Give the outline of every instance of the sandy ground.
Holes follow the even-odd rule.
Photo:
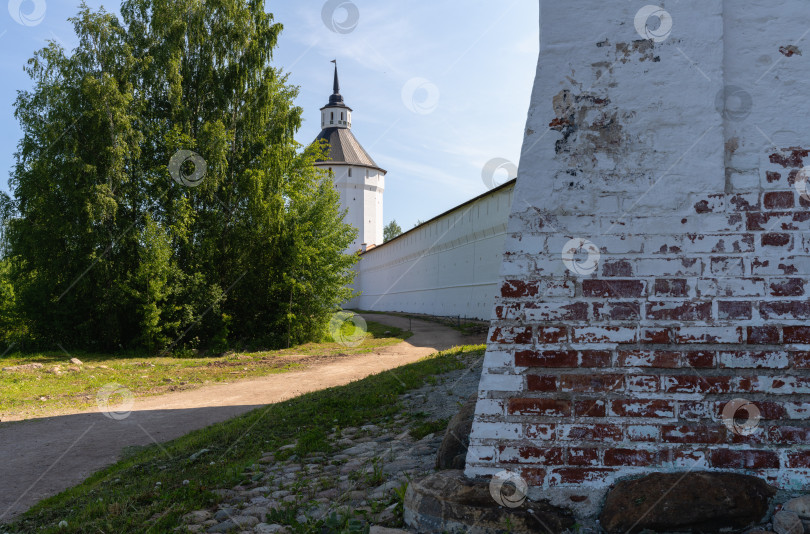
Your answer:
[[[456,330],[432,322],[412,320],[412,328],[414,335],[405,342],[376,351],[281,374],[135,400],[131,415],[119,420],[111,418],[98,411],[69,414],[0,425],[0,523],[7,522],[42,499],[56,494],[79,483],[94,472],[117,461],[125,447],[164,442],[267,404],[278,402],[309,392],[341,385],[413,362],[434,352],[465,344],[484,343],[483,337],[464,336]],[[367,316],[369,320],[405,329],[409,328],[409,320],[395,316],[375,314]]]

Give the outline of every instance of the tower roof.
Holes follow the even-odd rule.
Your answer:
[[[344,102],[342,95],[340,94],[340,90],[338,74],[336,60],[331,61],[335,64],[334,71],[333,94],[329,98],[329,103],[323,108],[334,107],[345,107],[349,109]]]
[[[385,174],[387,171],[378,166],[370,156],[363,148],[348,128],[326,128],[320,132],[315,141],[326,140],[329,144],[328,160],[319,160],[319,163],[329,163],[351,165],[368,167],[376,169]]]
[[[351,118],[350,113],[344,118],[343,111],[338,118],[335,112],[330,111],[331,117],[328,121],[325,117],[322,121],[322,130],[315,140],[316,143],[325,140],[329,145],[327,159],[317,161],[321,164],[348,165],[359,166],[375,169],[386,175],[385,170],[378,166],[357,140],[351,130]],[[340,93],[339,80],[337,71],[336,60],[334,60],[335,66],[333,88],[333,93],[330,97],[329,104],[321,109],[332,108],[344,108],[351,112],[352,110],[346,106]],[[332,126],[335,122],[338,126]]]

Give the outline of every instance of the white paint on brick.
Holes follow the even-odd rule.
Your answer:
[[[523,389],[523,375],[497,374],[484,372],[481,377],[479,387],[488,391],[518,391]]]
[[[783,403],[787,416],[801,423],[810,417],[810,403],[804,402],[806,370],[794,366],[786,350],[746,343],[748,326],[807,324],[809,310],[791,302],[806,302],[807,295],[771,296],[773,281],[810,276],[810,219],[801,209],[767,207],[798,201],[788,182],[791,147],[810,148],[810,123],[805,114],[810,73],[810,47],[788,58],[779,48],[797,42],[810,25],[810,13],[802,0],[666,2],[674,22],[672,37],[652,46],[636,34],[633,21],[640,3],[540,0],[541,47],[522,155],[501,276],[538,285],[572,281],[577,291],[563,297],[542,293],[498,298],[498,303],[523,307],[506,321],[493,320],[493,326],[567,326],[570,338],[555,350],[595,351],[631,341],[630,331],[664,329],[662,347],[642,347],[643,353],[628,356],[622,363],[639,368],[615,368],[620,358],[580,357],[578,361],[613,362],[611,371],[658,375],[692,373],[750,378],[754,390],[705,396],[698,392],[665,393],[639,381],[626,381],[628,391],[594,393],[513,391],[511,396],[575,402],[581,399],[663,399],[676,403],[676,425],[666,430],[666,439],[683,438],[684,444],[665,443],[661,420],[673,424],[666,407],[653,418],[609,416],[602,418],[504,415],[501,424],[522,423],[534,446],[615,446],[687,451],[657,467],[620,467],[608,474],[593,469],[581,483],[560,466],[547,466],[548,474],[535,494],[562,503],[562,487],[590,488],[594,497],[619,477],[659,470],[718,469],[703,451],[725,446],[745,451],[746,445],[712,440],[702,434],[724,429],[717,419],[716,402],[742,396]],[[560,261],[560,248],[570,238],[589,239],[602,250],[598,272],[585,275],[569,272]],[[582,281],[591,278],[642,280],[645,294],[584,298]],[[789,468],[782,462],[780,469],[759,471],[785,489],[807,487],[810,470]],[[638,303],[642,320],[599,317],[592,304]],[[716,108],[717,96],[732,84],[751,96],[751,109],[735,116],[731,100]],[[687,296],[655,296],[656,279],[687,279]],[[470,454],[466,468],[469,475],[491,473],[507,465]],[[673,358],[653,351],[711,351],[696,370],[687,368],[688,357]],[[750,303],[751,318],[733,319],[736,309],[721,312],[720,300]],[[589,370],[556,368],[573,360],[563,353],[541,372],[556,375]],[[764,232],[790,233],[788,245],[762,243]],[[481,384],[479,399],[490,398],[486,377]],[[475,423],[498,424],[497,415]],[[514,447],[517,443],[498,437],[499,444]],[[677,362],[678,369],[654,367]],[[664,377],[659,383],[665,387],[675,382]],[[571,304],[588,304],[574,313]],[[789,191],[785,198],[767,193]],[[788,303],[771,307],[769,299]],[[492,342],[489,351],[503,350]]]
[[[514,363],[514,358],[512,353],[508,351],[497,351],[491,350],[486,352],[484,360],[484,368],[488,369],[499,368],[512,368]]]
[[[471,439],[496,439],[500,438],[515,439],[519,439],[523,437],[522,429],[522,425],[518,423],[489,423],[481,422],[475,426],[471,434]]]
[[[501,416],[505,415],[505,408],[504,401],[493,399],[479,399],[476,404],[475,412],[476,416],[481,416],[496,415]]]

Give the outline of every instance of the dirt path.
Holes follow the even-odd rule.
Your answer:
[[[0,517],[0,524],[23,512],[41,499],[54,495],[79,483],[92,473],[116,461],[125,447],[164,442],[211,424],[222,421],[263,405],[282,401],[308,392],[346,384],[370,375],[411,363],[434,352],[465,344],[482,343],[484,339],[467,337],[452,329],[436,323],[413,319],[412,328],[414,335],[405,342],[366,354],[348,357],[339,361],[281,374],[136,400],[131,415],[119,421],[97,411],[71,414],[0,425]],[[395,316],[372,314],[367,319],[408,330],[410,320]]]

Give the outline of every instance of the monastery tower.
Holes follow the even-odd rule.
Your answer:
[[[321,124],[322,130],[315,141],[326,140],[330,146],[327,159],[317,162],[315,166],[334,172],[334,183],[340,195],[341,208],[348,210],[344,221],[358,229],[358,235],[347,251],[352,252],[374,245],[383,244],[383,204],[384,178],[387,171],[378,166],[360,144],[351,131],[352,123],[352,109],[345,104],[340,92],[338,73],[335,65],[333,93],[329,98],[328,104],[321,108]]]

